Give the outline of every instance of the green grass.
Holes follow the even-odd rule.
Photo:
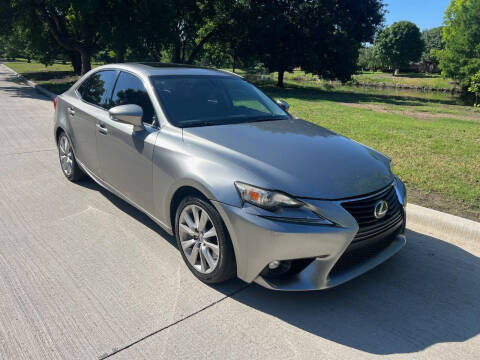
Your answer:
[[[74,74],[72,66],[68,63],[64,64],[57,62],[50,66],[46,66],[37,62],[32,62],[28,64],[26,60],[20,59],[14,62],[3,62],[8,66],[20,74],[51,91],[58,94],[67,90],[78,80],[79,76]],[[99,63],[92,63],[93,68],[100,65]]]
[[[456,88],[456,84],[451,80],[442,78],[440,75],[434,74],[410,73],[400,73],[397,77],[390,73],[376,72],[362,72],[353,76],[354,81],[361,83],[376,85],[386,84],[387,85],[400,85],[416,87],[422,87],[438,89],[451,89]]]
[[[296,72],[285,77],[286,88],[280,89],[273,86],[273,80],[261,80],[257,77],[250,78],[248,73],[241,71],[241,74],[252,80],[272,97],[286,100],[291,106],[291,113],[356,140],[388,155],[393,159],[393,169],[406,183],[410,191],[410,200],[419,204],[467,217],[476,220],[480,220],[480,113],[471,107],[463,105],[460,99],[444,93],[389,89],[361,88],[304,78],[305,74]],[[7,65],[56,93],[61,93],[71,85],[76,79],[68,65],[58,64],[46,68],[40,64],[21,62],[7,63]],[[442,79],[432,78],[441,84]]]

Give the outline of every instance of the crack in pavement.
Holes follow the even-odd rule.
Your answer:
[[[114,348],[112,352],[103,354],[98,357],[99,360],[103,360],[111,357],[155,335],[186,320],[200,313],[233,296],[248,288],[252,284],[246,284],[238,289],[213,302],[194,312],[169,324],[146,335],[120,348]]]
[[[28,154],[42,152],[56,151],[58,149],[54,148],[51,148],[53,149],[44,149],[29,151],[20,152],[12,153],[0,154],[0,157],[5,156],[12,156],[17,155]]]

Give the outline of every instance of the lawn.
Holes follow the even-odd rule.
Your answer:
[[[392,73],[374,72],[362,72],[352,77],[358,83],[374,85],[381,85],[383,84],[393,86],[398,85],[422,88],[443,89],[453,89],[457,87],[455,83],[449,79],[442,78],[440,75],[436,74],[410,73],[401,73],[394,77]]]
[[[343,86],[313,79],[303,78],[303,74],[296,73],[286,76],[286,88],[280,89],[275,87],[271,76],[266,76],[263,81],[257,76],[250,78],[260,87],[272,97],[286,100],[291,106],[291,112],[295,115],[342,134],[382,152],[393,158],[393,169],[405,182],[409,191],[409,201],[425,206],[455,214],[475,220],[480,220],[480,113],[469,106],[464,106],[458,98],[443,93],[411,91],[390,89],[373,89]],[[57,93],[64,91],[76,78],[68,65],[59,64],[46,68],[41,64],[7,63],[8,66]],[[432,78],[440,83],[443,79]],[[406,78],[414,82],[417,78]]]
[[[73,68],[69,63],[65,64],[57,62],[47,67],[41,63],[35,62],[28,63],[24,60],[21,59],[13,62],[3,62],[12,69],[38,84],[55,93],[61,93],[67,90],[79,77],[73,73]],[[92,68],[102,64],[93,63]]]

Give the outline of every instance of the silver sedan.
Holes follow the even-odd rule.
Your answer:
[[[104,187],[142,211],[175,237],[186,264],[196,277],[207,283],[221,282],[236,276],[249,283],[254,282],[273,290],[312,290],[333,287],[366,272],[392,256],[404,246],[406,191],[402,182],[390,170],[390,159],[374,150],[319,126],[292,116],[286,102],[273,100],[254,86],[235,74],[217,70],[151,63],[107,65],[96,68],[85,75],[66,92],[55,99],[55,121],[54,132],[62,171],[69,180],[76,181],[87,175]]]

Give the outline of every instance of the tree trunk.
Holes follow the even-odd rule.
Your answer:
[[[236,52],[237,51],[233,50],[233,57],[232,55],[233,61],[232,68],[232,72],[235,73],[236,67]]]
[[[400,70],[397,68],[395,68],[394,71],[393,75],[394,77],[399,75]]]
[[[126,52],[124,47],[117,49],[115,49],[115,59],[116,63],[123,63],[125,60],[125,54]]]
[[[31,59],[28,55],[27,58],[27,63],[31,63]]]
[[[81,75],[85,75],[87,72],[91,70],[91,57],[90,53],[86,50],[84,50],[84,49],[80,51],[81,61]]]
[[[279,70],[278,72],[277,87],[279,87],[283,88],[284,86],[284,81],[283,83],[284,78],[284,74],[285,70]]]
[[[174,46],[172,58],[172,62],[175,63],[180,63],[181,61],[181,44],[179,39],[177,39],[174,44]]]
[[[81,66],[82,66],[81,62],[81,58],[79,53],[78,52],[70,51],[68,52],[68,56],[71,62],[73,69],[74,73],[78,75],[81,73]]]

